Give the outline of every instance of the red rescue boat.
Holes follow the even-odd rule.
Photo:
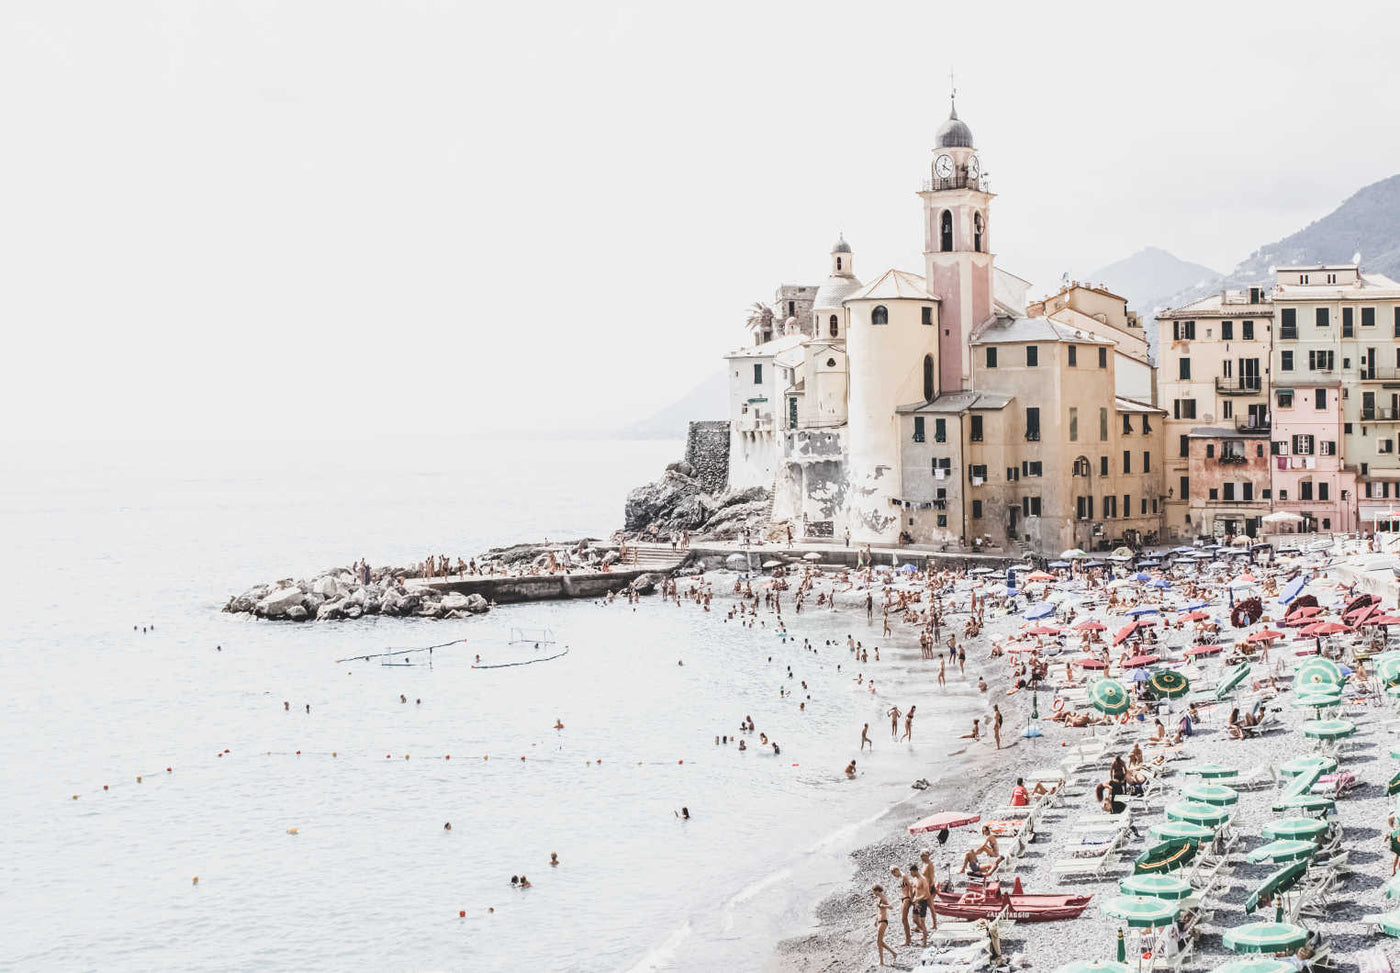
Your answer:
[[[988,883],[982,886],[972,885],[962,892],[939,890],[935,892],[933,908],[938,915],[970,920],[994,918],[1006,911],[1008,918],[1021,922],[1053,921],[1077,918],[1089,904],[1092,896],[1063,894],[1027,894],[1023,892],[1019,878],[1009,891],[999,883]]]

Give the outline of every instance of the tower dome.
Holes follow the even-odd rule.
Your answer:
[[[935,139],[936,148],[948,148],[952,147],[973,148],[974,144],[971,129],[958,117],[954,103],[951,109],[950,116],[940,127],[937,131]]]
[[[833,246],[831,253],[852,253],[851,247],[845,240],[842,233],[838,240]]]

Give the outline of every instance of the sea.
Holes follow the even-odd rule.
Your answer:
[[[714,611],[648,597],[639,606],[583,600],[508,606],[461,621],[373,618],[333,623],[272,623],[220,612],[228,597],[258,582],[309,575],[359,559],[396,566],[526,540],[604,537],[621,524],[624,496],[682,453],[675,442],[422,440],[9,445],[0,457],[3,617],[4,764],[0,968],[22,970],[761,970],[781,939],[809,929],[813,905],[851,875],[848,853],[921,778],[934,778],[977,701],[954,694],[917,722],[912,743],[891,742],[886,709],[928,695],[935,674],[911,643],[883,639],[859,610],[789,612],[786,641],[770,616],[753,629],[726,618],[734,575],[717,574]],[[781,750],[721,744],[748,716]],[[354,657],[453,642],[402,667]],[[847,634],[885,650],[882,662],[858,666],[845,647]],[[860,727],[868,722],[875,749],[859,753]],[[855,781],[841,772],[858,757]]]

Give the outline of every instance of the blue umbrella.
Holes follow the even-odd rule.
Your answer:
[[[1132,575],[1132,579],[1139,581],[1146,581],[1150,579],[1150,575],[1146,572],[1140,571]]]
[[[1198,601],[1187,605],[1177,610],[1182,613],[1203,609],[1209,606],[1210,602],[1206,601]]]
[[[1136,683],[1149,681],[1151,676],[1145,667],[1135,667],[1130,678],[1132,682]]]
[[[915,573],[918,569],[911,563],[906,563],[900,567],[900,571],[907,573]]]
[[[1049,603],[1042,603],[1032,607],[1025,612],[1023,617],[1032,620],[1038,620],[1054,614],[1055,606]]]
[[[1162,589],[1169,588],[1172,586],[1171,582],[1165,579],[1159,578],[1151,581],[1148,586]]]
[[[1155,606],[1140,606],[1123,613],[1128,616],[1137,616],[1151,614],[1157,614],[1160,610]]]
[[[1173,552],[1176,553],[1194,553],[1194,548],[1190,546],[1180,546],[1175,548]]]
[[[1084,567],[1100,567],[1104,566],[1104,562],[1099,560],[1093,560],[1085,563]]]
[[[1278,600],[1280,604],[1288,604],[1298,596],[1307,582],[1306,578],[1300,576],[1287,584],[1282,590]]]
[[[1063,561],[1054,561],[1049,564],[1049,568],[1062,569],[1071,567],[1070,563]]]

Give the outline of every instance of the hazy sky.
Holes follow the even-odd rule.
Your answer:
[[[960,114],[971,126],[996,193],[991,228],[1001,264],[1045,287],[1153,244],[1219,269],[1330,210],[1360,186],[1400,171],[1400,22],[1391,3],[958,4],[794,3],[467,3],[410,1],[6,0],[0,14],[0,315],[6,337],[0,404],[7,418],[1,438],[354,437],[403,432],[570,428],[647,415],[720,367],[716,356],[744,341],[743,309],[782,282],[820,282],[831,242],[844,228],[863,280],[890,266],[922,269],[918,188],[956,69]]]

